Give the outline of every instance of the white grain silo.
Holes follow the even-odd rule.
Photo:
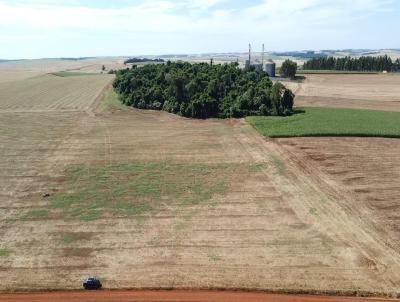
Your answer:
[[[269,76],[270,77],[275,77],[276,75],[276,64],[271,60],[269,60],[265,65],[265,71]]]

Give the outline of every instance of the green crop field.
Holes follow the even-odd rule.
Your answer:
[[[331,108],[307,108],[298,108],[295,115],[288,117],[261,117],[257,116],[249,117],[245,119],[263,135],[269,137],[289,137],[312,136],[346,136],[379,137],[400,138],[400,113],[396,112],[351,109]]]

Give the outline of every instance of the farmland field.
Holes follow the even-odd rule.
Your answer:
[[[0,62],[0,83],[18,81],[55,72],[66,71],[89,73],[101,73],[103,64],[107,70],[113,69],[116,70],[126,67],[123,64],[124,58],[115,57],[110,57],[108,58],[97,58],[82,60],[72,60],[52,59],[30,60],[13,61],[5,62]]]
[[[28,79],[0,84],[0,112],[20,112],[72,110],[84,110],[89,108],[104,87],[113,80],[113,75],[93,75],[71,76],[66,77],[53,74],[48,74]]]
[[[400,138],[400,113],[374,110],[351,109],[335,108],[318,108],[308,107],[306,108],[297,108],[295,114],[287,117],[261,116],[257,116],[247,117],[246,120],[258,130],[262,134],[268,137],[330,136],[381,137]]]
[[[354,74],[350,75],[342,74],[310,74],[305,76],[305,80],[300,83],[284,83],[296,93],[296,105],[299,106],[335,107],[350,108],[371,109],[393,111],[400,111],[400,74]]]
[[[106,288],[236,288],[303,292],[399,294],[400,270],[398,216],[395,211],[400,205],[396,198],[400,193],[397,180],[400,176],[399,140],[380,138],[321,138],[265,139],[243,120],[190,120],[163,112],[145,111],[118,107],[114,95],[107,95],[103,104],[99,105],[98,98],[111,80],[106,74],[59,78],[43,74],[39,78],[23,79],[33,85],[18,86],[14,94],[8,91],[0,100],[0,290],[80,289],[83,278],[90,274],[100,277]],[[38,91],[44,86],[67,90],[59,81],[73,85],[75,80],[82,82],[69,95],[70,101],[61,101],[54,90],[35,94],[36,98],[27,103],[23,100],[32,86]]]
[[[343,198],[341,202],[348,211],[354,211],[361,220],[377,230],[382,234],[380,238],[387,246],[399,251],[400,230],[398,226],[400,221],[400,203],[397,197],[400,193],[399,181],[400,175],[399,163],[400,159],[400,139],[372,138],[342,138],[332,137],[330,138],[298,138],[288,139],[284,137],[275,141],[301,166],[311,174],[318,175],[320,182],[335,182],[340,188],[341,193],[335,192],[339,195],[348,195],[349,199]]]

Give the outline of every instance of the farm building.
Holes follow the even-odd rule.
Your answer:
[[[275,77],[276,75],[276,65],[272,60],[268,60],[270,61],[265,64],[264,71],[271,77]]]

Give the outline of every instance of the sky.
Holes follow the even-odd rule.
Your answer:
[[[0,58],[7,59],[58,57],[115,56],[212,53],[221,52],[246,52],[250,42],[256,51],[264,43],[267,51],[316,50],[323,49],[369,49],[400,48],[400,0],[187,0],[122,0],[118,1],[94,0],[0,0]]]

